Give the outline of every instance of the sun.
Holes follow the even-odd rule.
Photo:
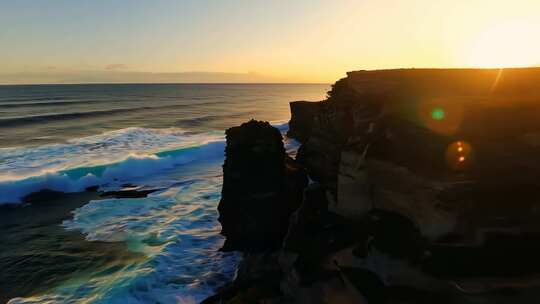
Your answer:
[[[540,24],[536,23],[521,21],[515,21],[513,22],[502,22],[491,26],[482,33],[473,41],[468,62],[469,66],[490,68],[521,67],[540,65]]]

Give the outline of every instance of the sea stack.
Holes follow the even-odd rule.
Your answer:
[[[219,219],[222,226],[222,234],[227,238],[222,250],[258,251],[279,248],[287,231],[290,216],[300,205],[302,198],[302,192],[307,183],[307,175],[287,156],[280,131],[266,122],[252,120],[237,127],[230,128],[226,132],[226,157],[223,167],[223,183],[222,196],[218,209],[220,214]]]

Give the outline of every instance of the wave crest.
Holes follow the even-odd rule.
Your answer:
[[[124,183],[142,181],[147,185],[161,186],[159,177],[152,181],[146,181],[150,177],[154,177],[160,173],[189,162],[200,161],[222,157],[224,147],[223,136],[216,132],[202,133],[191,133],[178,129],[159,129],[129,128],[73,140],[65,144],[48,145],[34,148],[10,148],[0,149],[0,203],[18,203],[28,194],[45,189],[64,192],[80,192],[91,186],[116,187]]]

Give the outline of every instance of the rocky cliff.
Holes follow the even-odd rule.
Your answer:
[[[272,196],[287,206],[274,224],[280,227],[266,251],[248,254],[240,268],[237,281],[206,303],[390,303],[532,303],[540,301],[540,263],[537,258],[540,253],[540,163],[539,158],[540,144],[540,69],[476,70],[472,69],[412,70],[353,71],[334,84],[326,100],[319,102],[292,102],[289,135],[302,143],[295,161],[287,160],[294,169],[300,165],[314,182],[304,189],[303,195]],[[259,211],[245,209],[246,203],[234,203],[252,197],[258,186],[253,174],[232,168],[225,162],[224,171],[236,172],[236,191],[224,190],[222,198],[237,210],[229,213],[248,214],[241,217],[230,216],[241,226],[259,216]],[[265,239],[265,235],[230,234],[223,218],[226,239],[250,240]],[[286,173],[274,174],[274,169],[267,168],[268,183],[287,184]],[[238,168],[257,166],[259,155],[236,159]],[[278,136],[265,134],[270,138],[281,155]],[[270,250],[279,241],[279,250]]]
[[[295,102],[291,104],[292,115],[290,135],[304,142],[298,153],[298,159],[308,170],[311,176],[326,185],[335,199],[330,209],[347,217],[361,216],[373,209],[384,209],[398,212],[411,219],[430,240],[450,236],[468,241],[477,241],[485,237],[483,231],[500,230],[501,224],[507,229],[537,230],[521,221],[519,227],[509,224],[518,217],[528,217],[536,212],[535,202],[540,193],[534,185],[540,174],[540,162],[536,161],[540,140],[540,122],[537,118],[540,113],[540,69],[470,70],[413,70],[366,71],[352,72],[333,86],[326,101],[311,104],[309,110],[302,101],[302,111]],[[297,137],[297,133],[310,135]]]

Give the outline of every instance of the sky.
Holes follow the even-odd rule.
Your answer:
[[[331,83],[353,70],[391,68],[536,66],[540,64],[540,0],[322,0],[92,0],[0,0],[0,83],[155,82],[300,82]]]

